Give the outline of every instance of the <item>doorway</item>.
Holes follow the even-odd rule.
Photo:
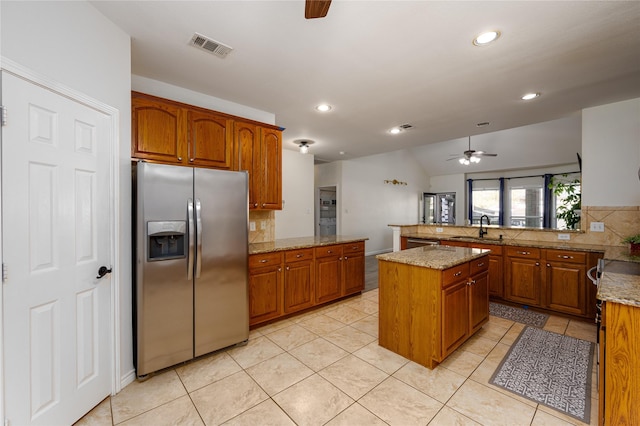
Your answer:
[[[317,217],[316,236],[335,236],[337,228],[337,186],[326,186],[317,188],[316,207]]]

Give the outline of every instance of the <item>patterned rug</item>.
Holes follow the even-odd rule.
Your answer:
[[[531,400],[557,410],[588,424],[590,423],[591,383],[594,343],[527,326],[521,333],[491,378],[488,382]]]
[[[549,316],[549,315],[533,311],[527,309],[517,308],[497,303],[490,302],[490,315],[496,316],[529,325],[542,328],[545,324]]]

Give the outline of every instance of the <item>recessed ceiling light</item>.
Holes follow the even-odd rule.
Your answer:
[[[395,127],[391,129],[390,128],[389,133],[394,134],[398,134],[403,130],[399,129],[401,128]]]
[[[540,93],[529,93],[524,95],[520,98],[523,100],[531,100],[536,98],[540,96]]]
[[[320,112],[327,112],[331,110],[332,108],[332,106],[328,104],[320,104],[316,106],[315,109]]]
[[[494,41],[500,37],[500,32],[498,31],[488,31],[479,35],[473,40],[473,44],[477,46],[481,46],[486,45]]]

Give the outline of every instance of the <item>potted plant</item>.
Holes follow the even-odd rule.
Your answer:
[[[632,236],[626,237],[623,241],[623,243],[627,243],[629,244],[629,248],[630,254],[636,256],[640,256],[640,234],[637,234]]]
[[[549,183],[549,187],[552,191],[553,195],[562,197],[562,204],[556,207],[556,218],[564,221],[566,229],[578,229],[580,221],[581,211],[581,204],[580,179],[575,179],[568,181],[559,179],[554,176]],[[562,177],[567,178],[568,174],[563,174]]]

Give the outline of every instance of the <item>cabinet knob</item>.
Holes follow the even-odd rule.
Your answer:
[[[338,260],[341,261],[344,259],[341,257],[339,257]]]
[[[177,157],[178,161],[182,161],[182,157]]]
[[[260,263],[266,263],[269,261],[266,259],[262,259],[261,258]]]
[[[265,203],[262,203],[262,207],[265,207]]]
[[[347,260],[349,258],[346,256],[345,255],[344,260]]]
[[[573,256],[565,255],[557,255],[558,258],[567,259],[571,259],[575,258]]]
[[[290,269],[289,265],[288,267],[287,265],[286,270],[289,271]]]
[[[484,262],[481,262],[480,264],[479,262],[477,266],[480,267],[484,266],[485,265]]]
[[[278,272],[281,272],[282,270],[282,268],[280,267],[278,267]]]
[[[456,277],[462,275],[462,271],[459,271],[455,273],[454,276]]]
[[[540,266],[540,264],[541,263],[537,262],[536,261],[535,266]]]
[[[190,162],[194,162],[194,158],[190,158],[189,161]]]
[[[254,203],[254,207],[257,207],[258,205],[258,203]]]
[[[518,254],[527,255],[531,254],[530,253],[529,251],[517,251]]]
[[[296,258],[300,258],[304,255],[299,254],[298,255],[297,253]]]
[[[545,265],[548,267],[552,266],[548,263]]]
[[[327,250],[328,255],[329,254],[333,253],[333,251],[331,250]]]

